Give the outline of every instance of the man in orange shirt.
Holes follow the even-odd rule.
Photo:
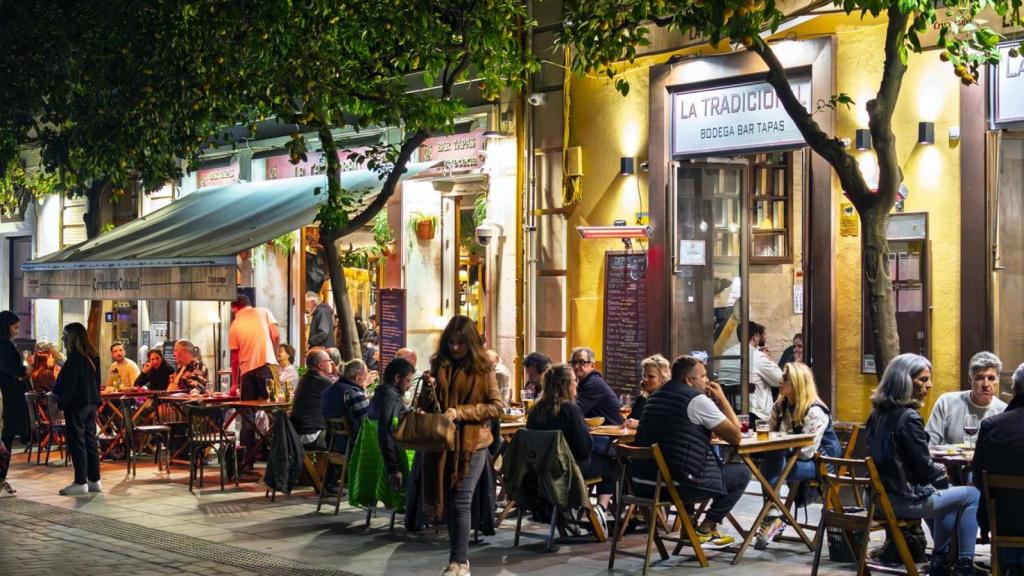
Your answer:
[[[271,367],[277,365],[276,353],[279,337],[275,319],[269,311],[263,308],[254,308],[246,295],[240,293],[231,304],[234,317],[229,329],[229,347],[233,359],[237,358],[237,372],[233,371],[233,377],[232,392],[240,388],[241,400],[255,400],[268,398],[267,382],[275,380]],[[250,450],[255,443],[255,432],[246,426],[242,430],[240,439],[242,445]]]

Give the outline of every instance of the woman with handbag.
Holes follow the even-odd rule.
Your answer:
[[[471,521],[471,507],[473,494],[487,460],[487,449],[492,441],[490,421],[499,418],[502,410],[502,401],[492,362],[487,357],[483,343],[472,319],[460,315],[452,318],[442,334],[437,352],[431,359],[432,382],[421,391],[419,405],[422,410],[442,413],[458,426],[454,449],[424,454],[423,475],[424,505],[429,515],[437,519],[445,511],[450,543],[450,559],[441,576],[471,576],[467,555]]]
[[[101,491],[99,455],[96,431],[97,407],[100,402],[99,390],[100,386],[99,361],[96,349],[90,341],[85,327],[79,323],[71,323],[65,327],[63,338],[68,357],[64,367],[58,376],[54,389],[65,417],[68,452],[71,456],[75,477],[73,483],[60,490],[60,495],[75,495]]]

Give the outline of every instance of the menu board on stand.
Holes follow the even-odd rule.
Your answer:
[[[407,328],[405,289],[395,289],[383,288],[378,291],[378,309],[377,316],[379,324],[379,348],[380,359],[379,364],[382,368],[394,357],[398,350],[406,346]]]
[[[641,377],[640,361],[647,356],[647,327],[646,323],[647,307],[646,280],[647,258],[646,252],[618,252],[606,252],[604,296],[603,345],[603,376],[617,394],[634,394]]]

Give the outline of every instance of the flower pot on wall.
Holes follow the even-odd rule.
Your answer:
[[[435,235],[435,229],[434,222],[429,219],[424,219],[417,222],[415,230],[416,236],[418,240],[425,241],[432,240]]]

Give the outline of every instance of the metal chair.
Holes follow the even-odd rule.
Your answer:
[[[1024,536],[999,535],[997,527],[997,514],[999,500],[997,496],[1006,496],[1005,491],[1011,491],[1024,492],[1024,479],[1020,476],[990,474],[986,469],[983,473],[983,492],[988,512],[991,548],[992,570],[992,576],[1001,576],[1002,570],[999,560],[999,549],[1003,547],[1012,548],[1024,548]],[[1012,509],[1008,507],[1003,510],[1008,511]]]
[[[330,473],[333,467],[340,467],[340,478],[335,499],[335,516],[339,513],[342,496],[347,480],[349,466],[347,453],[338,452],[334,450],[336,440],[340,435],[348,438],[348,444],[346,448],[350,448],[355,439],[352,429],[351,421],[346,417],[340,418],[327,418],[326,422],[328,434],[327,467],[324,475],[325,479]],[[320,492],[318,500],[317,510],[319,514],[326,495],[326,484]]]
[[[236,449],[236,441],[233,433],[224,431],[223,421],[224,409],[216,406],[204,406],[185,404],[184,410],[188,420],[188,442],[190,474],[189,479],[189,489],[191,493],[198,476],[199,489],[202,489],[205,464],[205,454],[208,449],[215,451],[218,457],[221,490],[224,491],[226,456],[230,450],[232,456],[233,474],[236,486],[239,486]]]
[[[122,440],[126,448],[126,463],[127,467],[126,476],[130,474],[135,479],[137,470],[136,459],[137,453],[142,446],[137,440],[142,436],[147,436],[155,443],[154,452],[154,462],[161,471],[159,460],[160,453],[167,451],[166,447],[171,431],[170,427],[159,423],[159,412],[155,410],[154,414],[157,424],[136,426],[133,419],[133,414],[137,404],[136,399],[130,396],[126,396],[119,399],[120,409],[123,415],[123,436]],[[169,473],[170,463],[169,451],[166,459],[166,463]],[[159,402],[154,397],[153,402]]]
[[[24,452],[28,455],[26,462],[31,463],[33,449],[34,445],[36,449],[36,464],[39,464],[42,451],[42,444],[44,440],[44,430],[48,430],[48,420],[45,415],[45,409],[41,409],[38,395],[34,392],[28,392],[24,395],[28,415],[29,429],[29,435]]]
[[[48,434],[46,440],[46,456],[44,464],[48,466],[54,442],[56,441],[62,458],[64,462],[64,466],[68,466],[70,459],[66,453],[66,435],[67,429],[63,411],[59,405],[59,400],[55,393],[49,392],[46,396],[46,408],[48,423]]]

